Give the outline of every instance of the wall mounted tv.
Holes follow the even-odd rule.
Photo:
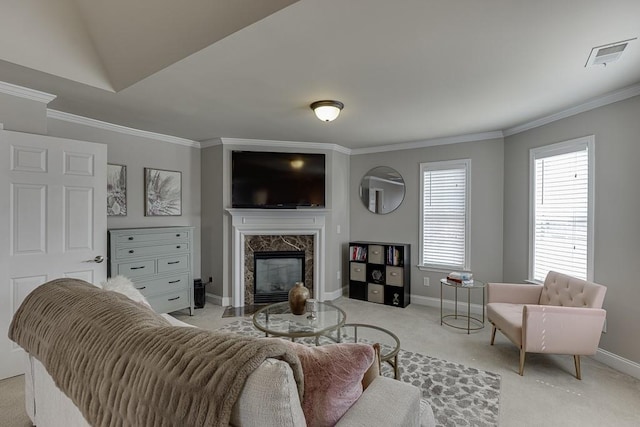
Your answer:
[[[232,208],[274,208],[325,207],[325,154],[308,153],[258,152],[252,151],[232,151]]]

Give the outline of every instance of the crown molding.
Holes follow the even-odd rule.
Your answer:
[[[569,117],[604,106],[640,95],[640,83],[629,87],[618,90],[590,100],[586,102],[559,112],[530,122],[507,129],[503,131],[505,137],[520,133],[538,127]]]
[[[200,142],[200,148],[204,149],[205,148],[222,145],[223,144],[221,138],[215,138],[207,140],[201,141]]]
[[[0,82],[0,93],[4,93],[6,94],[47,104],[56,98],[58,96],[47,93],[4,82]]]
[[[352,155],[357,155],[377,153],[393,151],[405,150],[423,148],[435,146],[461,143],[486,140],[490,139],[503,138],[503,134],[502,131],[493,131],[489,132],[461,135],[441,138],[428,139],[426,140],[412,142],[386,145],[354,149],[351,152]]]
[[[263,140],[232,138],[218,138],[223,145],[234,146],[238,145],[243,146],[251,146],[286,148],[301,149],[299,148],[313,149],[330,150],[349,155],[352,154],[353,150],[336,144],[307,142],[285,141]]]
[[[110,131],[166,142],[194,148],[200,148],[199,142],[183,138],[157,133],[131,128],[102,121],[55,110],[47,109],[47,118],[64,121]]]

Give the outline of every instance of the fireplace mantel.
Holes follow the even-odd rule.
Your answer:
[[[324,301],[325,280],[325,228],[326,216],[331,212],[326,209],[317,209],[226,209],[232,218],[233,239],[232,282],[232,291],[231,300],[234,307],[241,307],[245,305],[244,298],[244,265],[245,259],[244,248],[245,236],[258,235],[314,235],[314,263],[313,267],[314,285],[314,298],[320,301]]]

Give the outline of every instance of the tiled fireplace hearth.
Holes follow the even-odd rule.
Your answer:
[[[253,303],[253,251],[294,251],[301,250],[305,252],[305,286],[309,288],[314,298],[324,301],[325,239],[325,216],[327,211],[323,209],[285,210],[227,209],[232,218],[233,238],[232,269],[232,288],[231,299],[233,307],[240,307]]]

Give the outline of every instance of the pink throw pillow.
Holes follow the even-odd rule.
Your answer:
[[[304,377],[304,385],[303,410],[308,427],[316,427],[333,426],[360,397],[363,391],[362,382],[364,374],[371,366],[375,358],[375,351],[371,345],[359,343],[347,343],[331,344],[313,347],[295,343],[290,343],[300,359]]]

